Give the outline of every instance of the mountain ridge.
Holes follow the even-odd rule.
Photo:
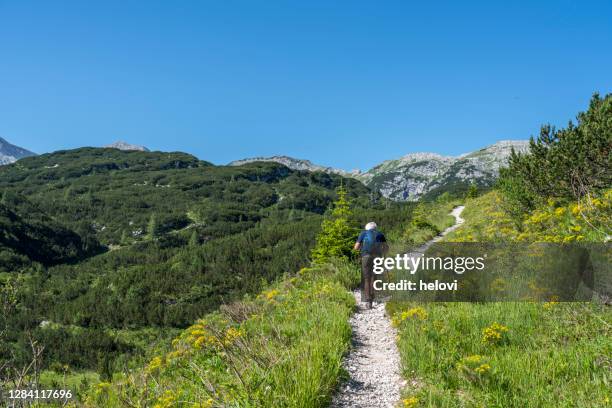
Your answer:
[[[386,160],[366,171],[355,170],[350,172],[345,170],[316,164],[308,160],[284,156],[256,157],[232,161],[227,165],[238,166],[258,161],[280,163],[294,170],[309,171],[320,171],[354,178],[379,191],[386,197],[399,201],[413,201],[432,192],[456,191],[465,190],[472,182],[481,187],[490,187],[497,177],[500,167],[506,164],[512,149],[522,153],[528,149],[529,140],[501,140],[495,143],[474,151],[455,156],[447,156],[430,152],[416,152],[407,154],[397,159]]]
[[[264,157],[260,156],[236,160],[228,163],[228,166],[239,166],[255,162],[273,162],[285,165],[293,170],[312,171],[322,171],[327,173],[348,176],[360,173],[359,169],[351,172],[329,166],[320,165],[316,164],[309,160],[296,158],[285,155],[276,155],[274,156]]]
[[[322,172],[356,179],[387,197],[396,201],[415,201],[424,196],[433,198],[445,192],[459,194],[465,191],[472,184],[485,188],[491,187],[499,174],[499,168],[505,165],[513,149],[519,152],[527,151],[529,143],[527,140],[501,140],[495,143],[474,151],[455,156],[449,156],[431,152],[413,152],[396,159],[386,160],[366,171],[356,170],[350,171],[314,163],[310,160],[281,155],[266,157],[253,157],[232,161],[226,165],[234,167],[257,162],[271,162],[280,164],[293,170],[315,172]],[[20,158],[35,155],[25,149],[15,146],[0,138],[0,165],[9,164]],[[124,141],[118,141],[103,147],[127,151],[151,152],[144,146],[131,144]]]
[[[0,136],[0,165],[10,164],[24,157],[34,156],[37,154],[26,149],[12,144],[5,139]]]

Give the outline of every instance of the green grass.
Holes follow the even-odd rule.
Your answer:
[[[404,376],[417,381],[418,387],[405,390],[406,396],[417,396],[422,407],[514,407],[518,408],[563,407],[603,407],[611,397],[610,391],[612,352],[611,329],[612,315],[608,307],[592,304],[495,303],[489,304],[448,303],[418,305],[428,313],[426,319],[408,318],[399,323],[399,346]],[[507,328],[499,342],[485,341],[483,331],[495,323],[499,323]],[[408,304],[393,304],[388,307],[391,314],[417,306]],[[461,360],[471,356],[481,356],[470,363]]]
[[[609,306],[597,303],[536,303],[530,302],[482,303],[394,303],[387,304],[387,309],[398,329],[398,347],[401,355],[403,375],[415,385],[403,390],[406,407],[501,407],[506,408],[601,407],[610,406],[612,373],[612,312]],[[512,221],[504,216],[499,197],[496,193],[491,193],[466,202],[466,208],[462,215],[466,220],[466,224],[448,236],[446,240],[461,241],[498,241],[521,239]],[[560,217],[572,213],[572,207],[566,211],[555,209],[543,210],[528,218],[530,222],[524,230],[530,234],[528,238],[542,239],[551,236],[557,242],[575,231],[577,223]],[[545,212],[549,214],[560,214],[558,222],[553,216],[543,217],[538,215]],[[535,223],[534,219],[543,219],[541,226]],[[598,208],[609,208],[602,204]]]
[[[341,361],[350,344],[351,331],[348,319],[354,307],[354,297],[346,290],[356,284],[358,275],[355,267],[347,264],[336,264],[303,269],[296,276],[288,277],[253,299],[234,303],[206,316],[176,338],[171,351],[154,357],[144,369],[129,373],[112,383],[101,383],[92,388],[86,400],[88,405],[112,407],[128,403],[137,406],[173,407],[194,406],[287,407],[322,407],[327,405],[342,373]]]
[[[71,390],[75,396],[86,392],[92,385],[100,382],[100,377],[95,371],[69,371],[63,372],[60,366],[56,371],[52,370],[44,370],[40,375],[40,389],[56,389]]]

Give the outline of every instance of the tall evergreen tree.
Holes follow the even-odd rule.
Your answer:
[[[124,229],[123,231],[120,239],[120,243],[123,245],[125,245],[129,244],[128,235],[126,231]]]
[[[352,224],[352,219],[353,213],[347,196],[347,192],[342,186],[337,191],[338,199],[333,203],[333,207],[329,218],[325,219],[322,223],[321,231],[316,239],[316,245],[312,252],[312,258],[315,263],[322,263],[334,258],[342,258],[346,259],[351,257],[353,253],[352,247],[356,237],[357,230]]]
[[[199,238],[196,230],[194,228],[194,230],[191,235],[189,242],[189,247],[193,248],[199,245]]]
[[[153,213],[150,218],[148,223],[147,230],[147,234],[150,240],[158,236],[159,232],[159,226],[158,228],[157,218],[155,213]]]
[[[467,198],[476,198],[478,195],[478,189],[477,185],[473,182],[471,182],[466,195]]]

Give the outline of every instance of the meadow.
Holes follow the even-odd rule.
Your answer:
[[[113,407],[125,405],[165,408],[178,406],[199,407],[237,406],[244,407],[321,407],[326,405],[342,374],[341,361],[349,346],[351,331],[348,320],[355,304],[354,298],[347,290],[358,283],[358,270],[353,264],[334,263],[303,269],[293,276],[288,276],[255,297],[221,307],[219,311],[207,315],[176,337],[167,351],[152,358],[145,368],[128,373],[112,383],[103,382],[94,386],[84,400],[87,406]]]
[[[398,330],[398,346],[401,354],[403,375],[412,384],[404,390],[403,405],[409,407],[608,407],[612,397],[610,389],[612,358],[612,311],[599,300],[588,302],[549,302],[439,303],[388,303],[387,310]],[[571,242],[584,240],[588,230],[576,204],[562,205],[551,202],[528,217],[520,232],[502,209],[502,200],[497,191],[466,201],[465,224],[447,237],[447,241],[466,241],[537,240],[553,242]],[[610,192],[606,191],[590,210],[580,209],[595,223],[611,210]],[[590,235],[591,239],[602,238]]]

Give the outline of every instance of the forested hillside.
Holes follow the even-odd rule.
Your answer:
[[[89,246],[121,246],[149,240],[189,227],[196,228],[198,242],[248,230],[261,220],[279,218],[302,219],[306,214],[323,214],[334,195],[334,189],[343,181],[353,196],[369,197],[369,191],[360,183],[321,173],[296,172],[278,164],[258,163],[240,167],[216,167],[183,153],[157,153],[88,148],[63,151],[22,160],[15,164],[0,168],[0,186],[3,192],[3,202],[9,201],[17,214],[35,209],[49,218],[78,233]]]
[[[79,235],[53,220],[24,198],[5,192],[0,202],[0,272],[8,272],[28,267],[32,261],[47,265],[78,260],[89,254],[93,254],[99,247],[87,247]]]
[[[336,196],[336,189],[342,185],[362,218],[378,212],[390,219],[399,206],[385,201],[358,181],[324,173],[295,171],[277,163],[255,163],[238,167],[214,166],[183,153],[124,151],[115,149],[83,148],[27,158],[0,169],[0,186],[2,193],[0,220],[2,224],[0,270],[4,294],[9,299],[1,322],[6,328],[0,353],[18,367],[26,365],[32,357],[29,345],[30,336],[44,346],[41,366],[66,365],[71,371],[94,370],[106,377],[128,364],[131,358],[152,350],[151,343],[173,336],[176,328],[185,327],[220,305],[257,291],[283,274],[305,267],[324,213]]]

